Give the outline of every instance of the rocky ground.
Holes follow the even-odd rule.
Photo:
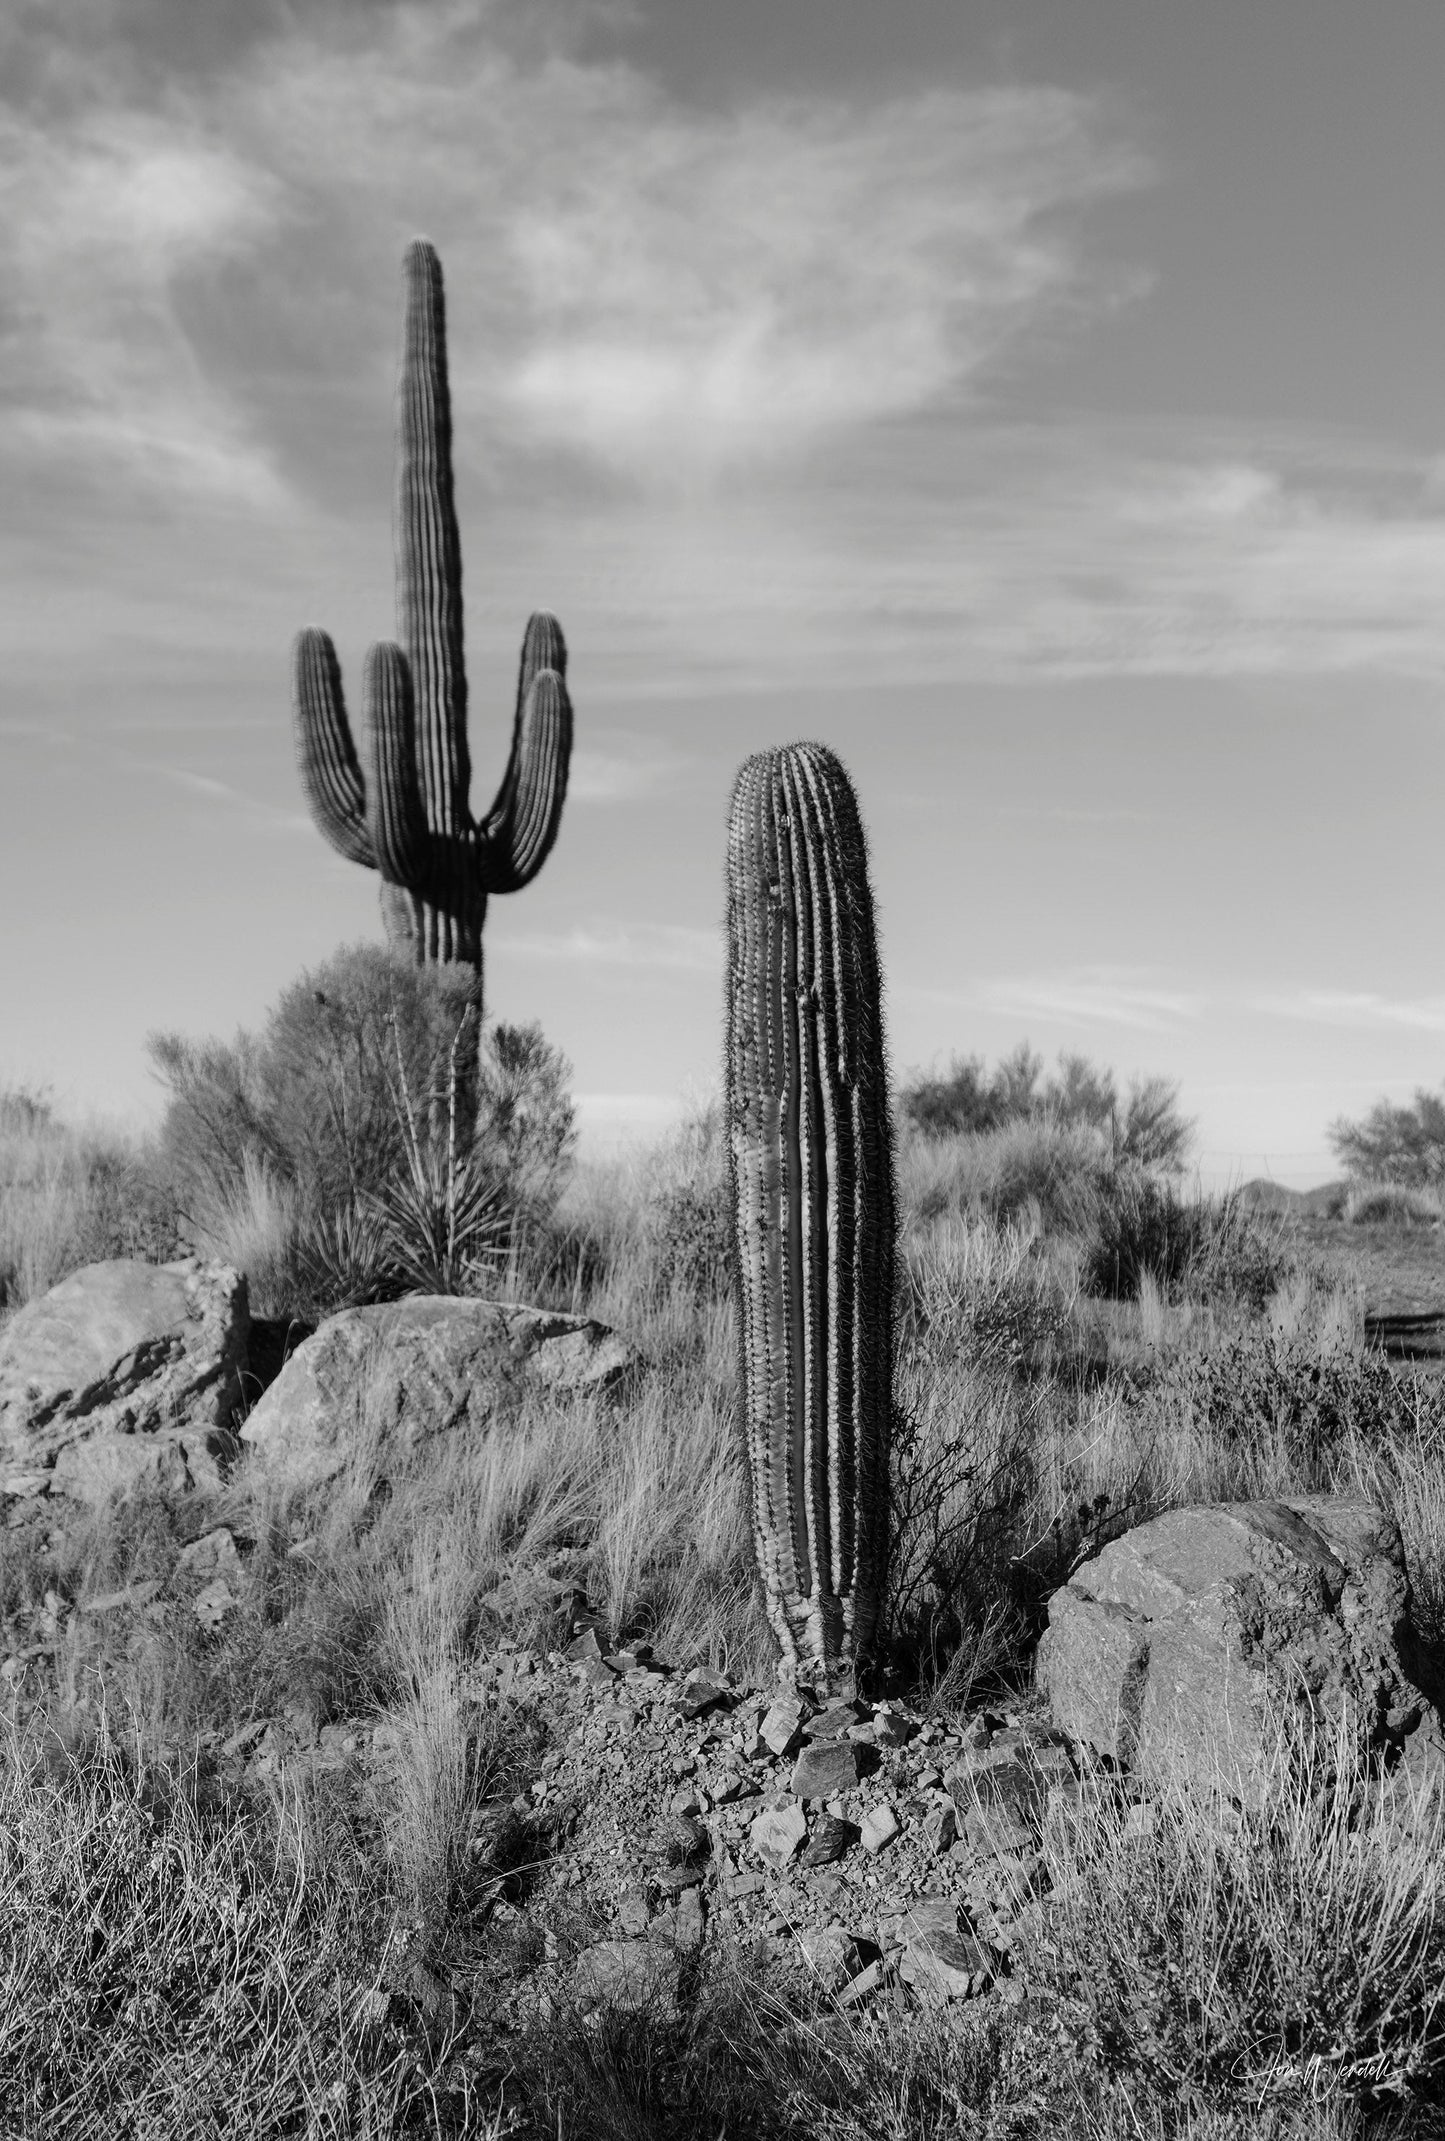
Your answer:
[[[1019,1944],[1048,1886],[1038,1841],[1045,1808],[1079,1789],[1070,1749],[1041,1712],[977,1713],[962,1730],[921,1716],[898,1702],[840,1701],[823,1710],[787,1691],[741,1687],[714,1671],[675,1672],[644,1648],[607,1654],[585,1619],[567,1648],[542,1655],[508,1638],[467,1668],[455,1696],[478,1738],[499,1721],[533,1773],[519,1789],[478,1805],[466,1849],[475,1873],[475,1926],[513,1927],[508,1995],[519,2023],[557,1999],[674,2004],[705,1947],[738,1942],[817,1980],[848,2003],[890,1998],[928,2001],[1016,1997]],[[327,1775],[358,1788],[391,1757],[398,1725],[364,1716],[322,1725],[295,1711],[252,1721],[201,1749],[221,1778],[238,1787]],[[171,1587],[207,1627],[222,1623],[246,1578],[230,1532],[216,1531],[189,1548]],[[65,1636],[58,1600],[49,1621],[6,1627],[4,1677],[16,1691]],[[465,1993],[434,1977],[400,1944],[376,2003],[401,1995],[431,2009]],[[152,1582],[89,1603],[85,1610],[143,1622],[178,1604]]]

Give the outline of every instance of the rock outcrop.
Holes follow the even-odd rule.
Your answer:
[[[1343,1728],[1360,1752],[1429,1769],[1445,1748],[1435,1710],[1440,1672],[1414,1626],[1402,1540],[1393,1518],[1362,1501],[1312,1498],[1188,1508],[1155,1519],[1108,1545],[1053,1596],[1038,1658],[1038,1679],[1057,1723],[1073,1742],[1125,1769],[1180,1772],[1198,1782],[1221,1781],[1243,1799],[1255,1797],[1281,1719],[1328,1745]]]
[[[139,1492],[178,1493],[217,1485],[235,1446],[231,1422],[241,1400],[249,1321],[245,1278],[229,1267],[188,1259],[163,1267],[116,1259],[83,1267],[18,1312],[0,1335],[0,1485],[14,1515],[51,1493],[94,1505]]]
[[[530,1307],[446,1296],[417,1296],[392,1304],[347,1310],[331,1318],[297,1350],[245,1422],[242,1439],[291,1483],[319,1483],[342,1472],[360,1453],[375,1464],[441,1435],[482,1429],[537,1391],[564,1398],[595,1393],[610,1387],[638,1362],[632,1347],[601,1323]]]

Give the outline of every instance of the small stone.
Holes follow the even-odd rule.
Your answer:
[[[802,1932],[798,1937],[798,1944],[807,1966],[827,1992],[838,1993],[856,1973],[860,1959],[856,1942],[849,1929],[837,1924]]]
[[[229,1615],[238,1609],[240,1601],[233,1593],[224,1578],[219,1577],[203,1587],[195,1599],[192,1611],[203,1628],[210,1630],[218,1629]]]
[[[764,1875],[754,1870],[749,1870],[735,1874],[724,1882],[725,1891],[729,1899],[736,1902],[756,1894],[766,1886]]]
[[[966,1999],[986,1989],[993,1976],[991,1957],[972,1934],[940,1931],[923,1935],[906,1946],[899,1967],[900,1977],[922,1998],[929,2001]]]
[[[233,1732],[223,1743],[220,1751],[223,1758],[229,1758],[245,1751],[266,1733],[269,1720],[251,1720]]]
[[[841,1859],[859,1840],[860,1832],[856,1824],[826,1812],[816,1823],[801,1857],[800,1864],[811,1867],[829,1864]]]
[[[688,1675],[676,1700],[676,1706],[680,1715],[690,1721],[732,1701],[732,1690],[723,1678],[703,1669],[698,1669]]]
[[[887,1945],[903,1945],[939,1934],[952,1934],[958,1931],[958,1905],[953,1898],[937,1894],[926,1894],[915,1899],[910,1906],[889,1919],[880,1921],[880,1931]]]
[[[793,1750],[799,1742],[803,1705],[797,1699],[784,1697],[774,1702],[763,1719],[758,1733],[764,1746],[777,1757],[781,1758]]]
[[[859,1710],[856,1702],[840,1701],[830,1705],[807,1720],[802,1727],[805,1737],[811,1740],[823,1740],[845,1737],[850,1729],[859,1723]]]
[[[160,1589],[160,1582],[156,1579],[148,1579],[116,1591],[86,1599],[79,1610],[89,1614],[104,1613],[119,1609],[138,1609],[149,1603]]]
[[[861,1823],[861,1842],[864,1850],[871,1855],[878,1855],[900,1832],[900,1825],[894,1809],[885,1802],[869,1810]]]
[[[916,1723],[899,1711],[880,1711],[873,1720],[873,1735],[877,1744],[882,1747],[896,1748],[904,1746],[917,1730]]]
[[[177,1557],[176,1572],[194,1579],[211,1579],[224,1576],[239,1586],[244,1574],[242,1559],[233,1533],[226,1527],[217,1527],[185,1547]]]
[[[709,1853],[711,1841],[707,1827],[696,1817],[679,1813],[663,1825],[655,1842],[669,1865],[700,1863]]]
[[[957,1838],[958,1830],[956,1810],[950,1803],[933,1808],[925,1817],[923,1823],[924,1840],[930,1850],[937,1856],[942,1856],[950,1850]]]
[[[838,1995],[838,2004],[845,2007],[861,2002],[880,1989],[885,1980],[886,1973],[884,1963],[880,1960],[875,1960],[864,1967],[846,1984]]]
[[[826,1798],[835,1793],[849,1790],[857,1783],[859,1774],[856,1748],[847,1740],[825,1740],[807,1743],[799,1755],[792,1771],[789,1788],[799,1798]]]
[[[653,1877],[656,1886],[661,1894],[677,1898],[686,1889],[699,1885],[704,1877],[704,1870],[701,1866],[674,1865],[660,1868]]]
[[[972,1719],[959,1735],[959,1743],[966,1751],[979,1751],[987,1748],[993,1736],[993,1730],[986,1714],[980,1713]]]
[[[754,1852],[768,1863],[780,1868],[788,1864],[805,1841],[808,1833],[806,1817],[801,1807],[795,1804],[787,1807],[763,1810],[752,1822],[749,1832],[749,1841]]]
[[[651,1915],[645,1896],[637,1892],[632,1892],[622,1898],[617,1911],[618,1921],[624,1933],[635,1937],[646,1933]]]
[[[586,1684],[598,1689],[610,1688],[616,1679],[612,1667],[600,1656],[585,1658],[576,1669]],[[531,1670],[531,1660],[518,1659],[515,1670],[521,1675]]]
[[[703,1812],[702,1795],[693,1787],[684,1787],[675,1794],[669,1803],[669,1814],[680,1817],[697,1817]]]
[[[679,1950],[690,1951],[699,1947],[704,1939],[706,1924],[706,1907],[700,1889],[693,1887],[684,1892],[679,1898],[673,1920],[673,1938]]]
[[[974,1806],[964,1816],[964,1829],[968,1842],[979,1855],[986,1858],[999,1858],[1033,1849],[1036,1841],[1035,1831],[1003,1809]]]
[[[1123,1833],[1126,1838],[1140,1840],[1150,1837],[1155,1833],[1157,1826],[1157,1812],[1152,1804],[1146,1802],[1129,1806],[1125,1814]]]
[[[594,1627],[588,1626],[567,1645],[563,1655],[568,1662],[577,1663],[602,1657],[602,1652]]]

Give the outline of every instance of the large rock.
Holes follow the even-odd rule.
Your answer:
[[[566,1398],[606,1390],[636,1364],[637,1355],[602,1323],[534,1308],[447,1296],[417,1296],[392,1304],[347,1310],[330,1319],[297,1350],[246,1421],[241,1436],[292,1482],[316,1483],[338,1474],[361,1452],[374,1463],[452,1431],[482,1431],[533,1391]]]
[[[1038,1678],[1057,1722],[1074,1742],[1131,1769],[1180,1771],[1199,1782],[1219,1779],[1241,1796],[1252,1797],[1281,1717],[1323,1736],[1345,1724],[1360,1750],[1416,1758],[1438,1742],[1438,1663],[1428,1655],[1411,1620],[1409,1586],[1399,1528],[1385,1513],[1360,1501],[1314,1498],[1190,1508],[1169,1513],[1128,1533],[1081,1567],[1050,1602],[1049,1625],[1039,1649]]]
[[[249,1323],[245,1278],[230,1267],[187,1260],[162,1267],[115,1259],[82,1268],[17,1313],[0,1334],[0,1487],[17,1502],[58,1491],[94,1504],[137,1492],[183,1492],[196,1485],[216,1485],[234,1444],[230,1426],[241,1399]]]

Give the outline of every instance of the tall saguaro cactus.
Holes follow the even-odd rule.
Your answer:
[[[823,745],[802,743],[750,757],[736,777],[729,829],[727,1094],[740,1299],[742,1386],[759,1568],[786,1675],[824,1686],[843,1680],[871,1651],[887,1554],[894,1216],[891,1136],[874,921],[864,837],[853,788],[839,759]]]
[[[301,631],[294,645],[294,722],[301,782],[318,829],[344,857],[380,871],[383,920],[393,947],[419,962],[482,963],[482,932],[488,895],[519,890],[537,874],[555,839],[565,796],[572,732],[564,637],[555,617],[539,611],[528,622],[523,643],[510,759],[492,808],[479,822],[470,815],[459,535],[454,505],[442,270],[435,248],[418,238],[404,254],[405,320],[401,370],[395,540],[399,643],[373,645],[363,672],[365,770],[353,745],[334,642],[316,626]]]

